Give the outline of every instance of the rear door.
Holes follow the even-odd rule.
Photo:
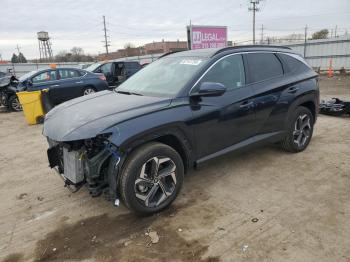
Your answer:
[[[191,98],[191,107],[193,111],[194,119],[194,126],[198,156],[196,157],[201,158],[214,153],[244,140],[252,136],[254,129],[254,107],[252,99],[252,92],[250,86],[246,85],[244,64],[241,54],[237,54],[227,56],[216,62],[202,78],[192,91],[194,93],[202,82],[217,82],[225,85],[227,90],[222,96],[212,97],[200,97],[198,100]]]
[[[71,99],[81,96],[83,93],[84,81],[81,76],[79,71],[75,69],[70,69],[60,68],[59,70],[58,68],[59,78],[59,84],[60,86],[53,91],[55,92],[50,92],[50,95],[55,97],[55,99],[59,102],[64,102]]]
[[[261,134],[281,131],[284,122],[283,121],[285,117],[285,112],[281,111],[281,108],[285,107],[285,101],[281,99],[281,95],[286,87],[286,80],[285,82],[283,67],[281,62],[274,52],[257,52],[255,53],[248,53],[244,55],[248,70],[247,69],[248,82],[252,89],[254,100],[256,115],[256,126],[255,134]]]

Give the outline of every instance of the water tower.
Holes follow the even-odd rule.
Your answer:
[[[41,31],[37,33],[37,37],[39,42],[39,49],[40,57],[40,61],[44,60],[49,61],[47,60],[52,60],[53,55],[52,52],[50,39],[48,33],[49,32]]]

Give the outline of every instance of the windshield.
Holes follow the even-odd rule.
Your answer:
[[[32,71],[25,74],[21,76],[18,80],[21,82],[29,78],[34,75],[34,74],[38,72],[37,70],[33,71]]]
[[[120,85],[116,91],[135,93],[143,95],[160,96],[173,96],[177,94],[194,75],[197,72],[202,68],[207,60],[206,58],[190,57],[165,57],[156,61],[139,71],[126,81]]]
[[[85,70],[92,72],[102,64],[100,63],[95,63],[85,68]]]

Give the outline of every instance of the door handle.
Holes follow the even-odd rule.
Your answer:
[[[76,84],[82,84],[83,82],[84,81],[80,81],[76,82]]]
[[[52,85],[49,87],[59,87],[59,85]]]
[[[300,89],[297,87],[292,87],[290,88],[289,88],[287,92],[290,93],[295,93]]]
[[[240,106],[240,108],[247,108],[251,107],[254,103],[253,101],[244,101]]]

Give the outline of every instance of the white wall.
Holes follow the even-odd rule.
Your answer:
[[[332,66],[334,70],[340,70],[343,66],[346,70],[350,70],[350,36],[345,37],[328,39],[316,40],[308,40],[306,44],[306,53],[305,57],[308,63],[313,67],[319,67],[323,70],[327,70],[329,67],[330,61],[332,58]],[[303,41],[298,43],[283,43],[281,44],[292,48],[296,52],[304,56],[304,49],[305,45]]]

